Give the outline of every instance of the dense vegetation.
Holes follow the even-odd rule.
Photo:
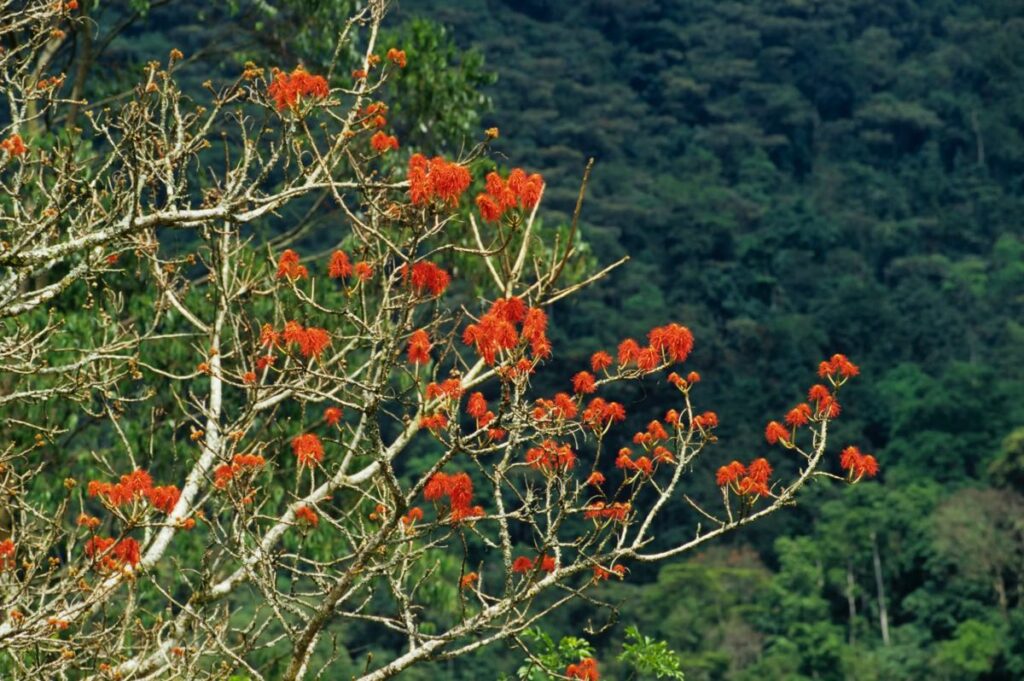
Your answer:
[[[680,653],[687,679],[1014,679],[1024,677],[1024,231],[1024,7],[1010,1],[832,1],[482,0],[402,0],[389,37],[409,49],[410,70],[398,88],[410,106],[394,111],[398,135],[410,148],[457,153],[452,140],[476,140],[492,124],[502,131],[494,146],[514,164],[545,173],[549,223],[569,219],[586,158],[595,156],[582,228],[593,262],[605,264],[629,253],[633,260],[594,290],[554,312],[552,333],[565,376],[595,351],[671,318],[687,323],[698,338],[692,362],[705,376],[702,399],[722,417],[721,444],[705,464],[709,485],[714,465],[764,453],[762,426],[802,397],[790,391],[824,353],[844,352],[860,364],[864,376],[849,389],[837,439],[875,453],[884,466],[878,483],[813,489],[802,505],[693,559],[649,572],[639,569],[606,588],[620,623],[603,631],[609,612],[580,606],[544,625],[550,637],[588,636],[607,678],[628,678],[617,658],[630,623]],[[196,90],[208,76],[237,72],[243,61],[322,64],[328,59],[332,17],[345,15],[345,5],[288,0],[271,19],[252,8],[184,3],[104,3],[100,27],[129,26],[107,45],[85,90],[93,102],[118,92],[137,75],[136,66],[176,45],[187,53]],[[489,679],[516,672],[523,654],[511,648],[405,675],[409,678]],[[354,672],[367,652],[388,656],[403,645],[349,623],[344,634]],[[438,580],[437,609],[459,615],[456,587]],[[657,398],[667,387],[651,382],[644,394],[621,394],[623,401]],[[491,111],[478,120],[479,88],[492,99]],[[79,441],[78,464],[103,437]],[[657,533],[677,540],[671,521]],[[454,558],[445,576],[458,577]]]
[[[495,101],[490,121],[501,127],[500,147],[514,163],[535,163],[550,181],[549,203],[569,213],[585,158],[597,158],[585,212],[585,237],[602,263],[629,252],[634,260],[594,293],[559,311],[555,327],[584,354],[612,342],[622,329],[638,334],[667,311],[696,330],[696,358],[723,419],[721,461],[763,449],[763,421],[800,396],[779,391],[820,353],[836,348],[862,363],[864,378],[852,390],[842,436],[877,454],[884,467],[881,484],[829,491],[788,515],[690,563],[665,567],[657,574],[634,574],[616,589],[622,618],[680,650],[688,679],[735,679],[1009,679],[1024,676],[1024,523],[1021,512],[1024,454],[1024,235],[1019,217],[1024,206],[1024,15],[1020,3],[979,0],[968,2],[607,1],[555,2],[406,0],[400,9],[448,24],[460,46],[480,49],[500,79],[487,91]],[[881,632],[879,605],[884,593],[889,640]]]

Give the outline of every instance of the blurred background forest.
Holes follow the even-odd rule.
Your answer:
[[[545,174],[544,221],[567,222],[587,157],[596,159],[581,224],[589,262],[601,265],[629,253],[630,263],[553,314],[554,368],[544,374],[563,377],[583,367],[590,354],[672,319],[693,328],[698,343],[688,366],[703,374],[698,406],[719,412],[721,442],[694,471],[693,494],[714,495],[713,470],[725,461],[764,455],[763,425],[798,402],[821,356],[843,351],[862,367],[862,375],[848,390],[833,442],[875,453],[883,466],[879,481],[852,486],[819,485],[805,493],[802,504],[687,560],[632,571],[626,580],[602,588],[620,624],[592,638],[606,678],[628,678],[615,658],[630,623],[679,652],[688,681],[949,679],[1007,680],[1024,678],[1024,75],[1024,3],[1010,0],[402,0],[394,9],[386,41],[406,48],[411,66],[389,92],[402,149],[454,155],[497,125],[496,161]],[[235,76],[248,58],[263,66],[324,65],[346,3],[300,0],[263,3],[105,2],[92,4],[98,23],[89,100],[112,97],[138,78],[141,65],[179,46],[189,59],[179,74],[198,93],[207,77]],[[409,679],[495,679],[515,672],[523,654],[499,647],[467,660],[405,674]],[[403,644],[344,623],[353,670],[369,651],[387,658]],[[654,381],[621,398],[643,423],[669,406],[669,388]],[[608,617],[581,601],[544,624],[550,636],[581,635],[586,622]],[[659,537],[679,540],[694,519],[680,514],[658,527]],[[459,616],[455,586],[438,585],[437,607]],[[567,386],[538,386],[538,395]]]

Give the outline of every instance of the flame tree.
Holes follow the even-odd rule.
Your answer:
[[[858,368],[840,354],[822,363],[807,399],[764,430],[767,443],[797,463],[795,476],[779,479],[766,455],[709,470],[700,457],[716,440],[717,415],[699,406],[701,376],[686,362],[695,341],[687,326],[672,320],[614,348],[594,348],[591,361],[563,379],[564,391],[542,395],[530,386],[553,353],[546,310],[622,265],[571,278],[588,166],[570,226],[554,232],[537,219],[546,185],[537,173],[483,171],[494,129],[456,158],[405,156],[379,93],[408,63],[401,46],[378,44],[385,3],[370,2],[339,29],[335,59],[324,73],[249,64],[233,83],[211,83],[197,100],[175,85],[183,54],[150,64],[132,96],[98,107],[65,94],[64,77],[49,70],[68,22],[82,21],[77,2],[0,1],[0,80],[9,109],[0,132],[0,284],[3,525],[0,546],[0,664],[8,678],[218,678],[230,673],[298,679],[317,675],[337,660],[340,622],[359,622],[406,642],[393,659],[367,660],[359,679],[387,679],[420,662],[457,658],[499,641],[525,644],[520,635],[558,607],[580,598],[600,609],[602,581],[628,578],[631,565],[672,559],[793,503],[799,490],[816,476],[856,482],[877,472],[876,459],[850,446],[826,464],[828,424],[841,413],[837,393]],[[679,390],[671,409],[642,415],[646,429],[625,434],[626,409],[614,399],[616,383],[666,380]],[[430,608],[430,585],[445,578],[438,556],[457,556],[458,615],[441,617]],[[346,217],[326,229],[329,248],[303,254],[298,247],[327,203]],[[694,520],[686,541],[668,544],[653,534],[654,520],[666,512]],[[588,657],[557,672],[564,678],[598,678],[598,662]],[[697,503],[688,489],[718,487],[715,504]]]

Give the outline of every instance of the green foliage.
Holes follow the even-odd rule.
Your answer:
[[[642,634],[634,625],[626,626],[626,641],[623,646],[623,651],[616,659],[634,668],[639,674],[653,675],[657,678],[684,679],[678,654],[671,650],[665,641],[657,641],[652,638]]]

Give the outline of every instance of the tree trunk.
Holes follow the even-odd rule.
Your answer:
[[[848,560],[847,579],[847,588],[846,592],[849,614],[849,631],[848,636],[850,645],[854,646],[856,642],[856,635],[855,631],[857,610],[855,596],[855,583],[853,571],[852,562]]]
[[[882,565],[878,546],[876,533],[872,531],[871,536],[873,555],[873,563],[876,583],[880,625],[883,642],[885,646],[890,646],[890,641],[887,612],[882,571]]]

